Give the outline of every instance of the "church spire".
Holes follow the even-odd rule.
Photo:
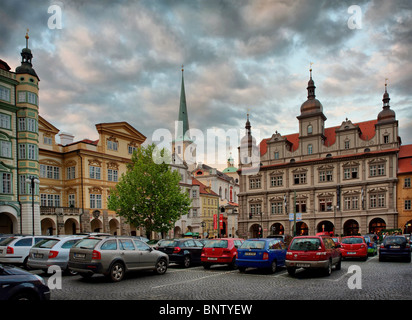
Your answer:
[[[188,137],[189,124],[188,117],[186,99],[185,93],[184,78],[184,74],[183,76],[184,71],[183,64],[182,66],[182,79],[181,86],[180,103],[178,119],[179,122],[181,122],[183,136],[185,141],[189,136]]]
[[[308,94],[307,98],[310,99],[314,99],[316,97],[315,92],[315,87],[316,89],[314,82],[312,78],[312,65],[313,63],[311,61],[310,66],[310,81],[309,79],[308,84],[307,91],[308,89]]]
[[[29,35],[28,34],[29,30],[28,28],[25,36],[26,42],[26,47],[22,49],[21,55],[22,59],[21,62],[21,66],[17,67],[16,69],[16,73],[19,74],[29,74],[38,78],[38,77],[35,71],[32,66],[32,60],[33,56],[31,51],[28,46]]]

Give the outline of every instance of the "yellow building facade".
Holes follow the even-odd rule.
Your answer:
[[[124,219],[118,216],[107,208],[107,200],[110,195],[110,189],[114,187],[126,169],[127,164],[131,162],[133,151],[145,141],[146,137],[126,122],[102,123],[95,125],[99,136],[97,140],[90,140],[86,139],[75,142],[72,135],[67,133],[59,133],[59,130],[39,115],[39,166],[40,188],[39,192],[40,204],[41,234],[71,234],[85,232],[101,232],[120,235],[138,235],[142,232],[125,223]],[[55,140],[59,134],[60,144]]]

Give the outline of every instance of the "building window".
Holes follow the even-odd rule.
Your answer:
[[[101,169],[100,167],[90,166],[89,167],[89,177],[92,179],[96,179],[100,180],[101,178]]]
[[[359,206],[359,196],[346,196],[348,197],[344,197],[344,210],[355,210],[359,209],[358,204]]]
[[[411,186],[411,178],[405,178],[404,181],[404,188],[410,188]]]
[[[320,199],[319,200],[319,211],[324,212],[328,211],[332,211],[332,198],[322,198]]]
[[[371,194],[369,199],[370,207],[371,208],[384,208],[385,206],[385,194]]]
[[[75,194],[69,194],[68,197],[68,206],[71,207],[75,207]]]
[[[279,159],[279,152],[274,152],[274,159],[277,159],[275,160]]]
[[[370,165],[370,175],[371,177],[376,176],[384,176],[385,174],[385,165],[383,164],[378,164],[376,165]]]
[[[60,178],[60,169],[59,167],[41,164],[40,165],[40,177],[45,178],[59,180]]]
[[[41,206],[54,207],[60,207],[60,195],[56,194],[41,194],[40,197],[40,202]]]
[[[282,186],[283,184],[283,176],[281,175],[277,175],[279,176],[272,176],[271,179],[271,187]]]
[[[108,181],[110,181],[117,182],[118,180],[118,170],[110,169],[108,169]]]
[[[192,198],[197,198],[198,197],[197,192],[197,190],[192,190]]]
[[[71,166],[73,167],[67,167],[67,178],[68,180],[75,179],[76,177],[75,170],[75,166]]]
[[[259,178],[253,178],[249,180],[250,184],[250,189],[259,189],[261,186],[261,179]]]
[[[385,135],[384,137],[383,135],[383,139],[385,144],[389,143],[389,135]]]
[[[296,212],[299,213],[306,213],[307,211],[306,204],[306,200],[297,200],[296,203]]]
[[[0,86],[0,99],[5,101],[10,102],[10,89],[2,86]]]
[[[350,141],[349,140],[345,140],[344,143],[344,147],[345,149],[349,149],[350,147]]]
[[[411,200],[405,200],[404,206],[404,210],[411,210],[412,208]]]
[[[0,113],[0,128],[9,129],[11,129],[11,116],[9,115],[4,114]]]
[[[109,140],[107,140],[107,146],[108,150],[118,151],[116,150],[118,150],[118,142]]]
[[[347,167],[349,168],[344,168],[344,179],[348,180],[349,179],[357,179],[358,177],[358,167]]]
[[[27,92],[27,102],[31,104],[38,105],[38,98],[36,94],[31,92]]]
[[[307,133],[310,134],[314,133],[313,132],[313,126],[312,125],[308,125],[307,129]]]
[[[333,179],[332,170],[324,170],[319,172],[319,182],[329,182],[333,181]]]
[[[52,138],[45,136],[44,135],[43,140],[44,144],[48,145],[52,145]]]
[[[272,202],[271,205],[271,214],[283,214],[283,202],[281,201],[275,201],[277,202]]]
[[[308,153],[309,155],[313,153],[313,148],[312,144],[309,144],[308,147]]]
[[[294,174],[294,184],[306,184],[306,173],[300,173],[298,174]]]
[[[7,173],[3,172],[4,173],[0,173],[1,178],[0,193],[3,194],[11,194],[12,188],[12,177],[11,173]]]
[[[101,209],[102,207],[102,199],[101,194],[90,194],[90,208],[95,209]]]
[[[9,141],[0,141],[0,156],[4,158],[11,158],[11,142]]]
[[[134,151],[137,151],[137,147],[136,147],[129,145],[128,148],[128,152],[129,154],[133,154]]]
[[[257,215],[257,214],[261,214],[261,204],[251,204],[250,207],[250,216]]]

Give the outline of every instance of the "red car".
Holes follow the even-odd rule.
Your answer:
[[[330,275],[332,271],[332,267],[335,266],[335,270],[341,270],[341,253],[338,246],[329,236],[297,236],[299,237],[294,237],[288,248],[286,255],[286,267],[288,272],[291,276],[295,275],[296,269],[298,268],[323,270],[326,275]]]
[[[365,260],[367,260],[368,256],[368,246],[365,241],[365,239],[361,236],[346,236],[348,237],[343,237],[341,243],[341,249],[342,257],[345,258],[361,258]]]
[[[211,265],[218,264],[228,264],[231,268],[235,267],[237,248],[240,247],[244,240],[236,238],[220,238],[216,239],[212,239],[207,241],[202,251],[201,256],[201,260],[202,264],[205,269],[210,269]]]

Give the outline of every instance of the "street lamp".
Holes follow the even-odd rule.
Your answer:
[[[30,185],[32,197],[32,227],[33,237],[35,234],[34,217],[34,198],[35,188],[35,184],[40,184],[40,183],[39,179],[33,176],[26,179],[26,183],[29,183]]]

